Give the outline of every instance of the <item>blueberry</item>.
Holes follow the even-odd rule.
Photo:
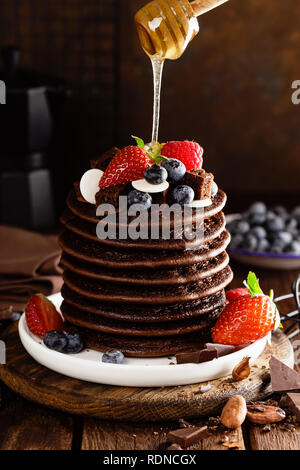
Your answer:
[[[230,244],[230,249],[233,250],[238,249],[242,243],[244,239],[243,235],[239,234],[235,234],[237,235],[233,235]]]
[[[264,227],[258,226],[251,228],[250,233],[256,237],[256,238],[261,239],[265,239],[267,237],[267,233]]]
[[[258,241],[258,246],[257,244],[256,250],[257,252],[262,253],[266,252],[270,250],[270,245],[267,239],[263,238]]]
[[[291,216],[294,216],[298,218],[299,216],[300,218],[300,206],[298,206],[293,209],[291,214],[293,215]]]
[[[291,242],[291,244],[286,247],[285,252],[290,254],[299,255],[300,255],[300,242],[295,240]]]
[[[185,185],[181,185],[176,187],[173,191],[173,198],[175,202],[181,205],[183,205],[188,204],[192,202],[194,198],[194,190],[190,187]]]
[[[44,344],[50,349],[61,352],[63,352],[68,343],[67,335],[61,331],[53,330],[46,333],[43,339]]]
[[[280,254],[282,254],[284,251],[284,244],[277,241],[277,242],[272,245],[270,249],[271,253]]]
[[[144,175],[145,178],[148,183],[153,184],[160,184],[166,181],[168,177],[168,173],[166,169],[161,166],[155,164],[145,170]]]
[[[229,222],[226,225],[226,229],[232,234],[236,233],[235,232],[236,227],[238,220],[233,220]]]
[[[266,214],[250,214],[248,218],[248,220],[251,226],[260,226],[264,224],[265,224],[266,220]]]
[[[289,215],[285,207],[283,206],[277,205],[279,206],[275,206],[272,210],[276,215],[281,216],[285,221],[289,216]]]
[[[297,230],[298,223],[296,218],[291,217],[291,218],[288,219],[286,223],[286,230],[291,231],[293,234],[293,231]]]
[[[266,224],[266,229],[274,232],[278,232],[284,230],[285,226],[285,223],[283,219],[279,216],[275,216],[275,217],[268,220]]]
[[[214,198],[215,196],[218,192],[218,186],[215,182],[214,180],[212,187],[211,198]]]
[[[239,220],[236,225],[235,230],[235,232],[241,234],[245,234],[250,230],[250,226],[248,222],[243,220]]]
[[[138,204],[140,206],[145,210],[149,209],[152,203],[152,198],[150,194],[141,192],[136,190],[132,190],[127,197],[129,207],[130,206],[134,204]]]
[[[121,364],[123,363],[125,358],[124,355],[121,351],[115,350],[110,350],[106,352],[105,352],[102,357],[102,362],[107,363],[117,364]]]
[[[267,211],[266,215],[266,219],[267,221],[272,220],[277,216],[275,212],[270,210],[268,211]]]
[[[284,247],[291,243],[293,238],[291,233],[286,231],[282,231],[277,233],[274,239],[274,244],[279,243],[283,245]]]
[[[253,235],[251,234],[247,234],[245,237],[243,242],[241,246],[242,249],[248,251],[256,251],[258,243],[258,242],[257,238]]]
[[[176,159],[171,158],[165,161],[161,164],[161,168],[162,167],[167,171],[169,180],[177,182],[181,180],[184,176],[186,172],[186,168],[184,164],[180,161]]]
[[[64,349],[64,352],[68,354],[76,354],[80,352],[84,349],[84,346],[83,341],[79,334],[75,333],[74,334],[68,333],[66,334],[67,338],[67,344]]]
[[[253,215],[254,214],[265,214],[267,211],[266,205],[262,202],[256,202],[252,204],[249,209],[249,214]]]

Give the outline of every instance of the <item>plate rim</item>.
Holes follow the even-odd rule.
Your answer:
[[[162,364],[116,364],[102,363],[101,358],[102,353],[99,352],[98,370],[93,370],[97,360],[80,357],[80,353],[76,355],[69,355],[48,349],[42,342],[41,338],[35,336],[28,330],[24,312],[19,321],[18,329],[22,344],[31,357],[45,367],[62,375],[66,375],[80,380],[111,385],[133,387],[154,387],[186,385],[211,381],[228,375],[229,364],[231,369],[246,355],[254,361],[263,353],[267,342],[267,336],[240,350],[219,358],[199,364]],[[61,294],[58,293],[48,297],[58,308],[62,299]],[[216,364],[211,371],[205,372],[204,368],[209,368],[212,363]],[[83,373],[77,375],[77,369],[82,369]],[[140,358],[128,358],[128,360],[137,360]],[[97,380],[94,375],[99,372]],[[227,373],[219,372],[226,369]],[[104,376],[100,377],[103,370]]]

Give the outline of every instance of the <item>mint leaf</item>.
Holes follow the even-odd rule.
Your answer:
[[[253,272],[249,272],[247,279],[247,281],[244,281],[244,285],[248,288],[249,291],[252,296],[258,294],[263,294],[263,292],[259,284],[259,280]]]
[[[132,136],[132,138],[136,140],[137,145],[142,149],[146,148],[145,147],[145,144],[143,140],[143,139],[140,138],[135,136]]]

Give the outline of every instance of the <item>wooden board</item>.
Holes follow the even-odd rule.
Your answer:
[[[268,347],[252,367],[251,376],[242,382],[233,383],[230,377],[216,380],[210,382],[211,388],[207,393],[201,393],[199,384],[186,386],[155,388],[149,388],[117,387],[90,383],[66,377],[47,369],[40,365],[29,356],[21,344],[19,339],[16,324],[6,331],[3,337],[7,347],[7,364],[0,367],[0,377],[6,385],[29,400],[70,413],[112,420],[124,421],[129,420],[137,422],[152,421],[176,421],[179,417],[187,419],[215,414],[229,397],[235,394],[242,394],[248,401],[263,399],[271,393],[268,365],[271,353],[288,365],[293,365],[293,349],[287,337],[280,331],[273,335],[272,348]]]

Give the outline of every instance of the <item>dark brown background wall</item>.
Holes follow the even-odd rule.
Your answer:
[[[230,0],[230,2],[200,18],[200,33],[180,60],[166,63],[164,74],[160,140],[189,138],[199,141],[205,148],[205,168],[215,173],[217,181],[232,194],[255,193],[282,194],[288,199],[300,193],[300,107],[291,103],[291,82],[300,78],[300,3],[294,0]],[[146,2],[138,0],[0,0],[0,44],[16,43],[22,46],[24,65],[66,78],[74,92],[66,107],[60,137],[56,145],[56,182],[64,194],[74,178],[78,178],[87,166],[89,159],[114,144],[125,145],[129,143],[131,134],[140,135],[149,141],[151,133],[152,105],[152,79],[150,61],[140,49],[133,21],[134,12]]]

